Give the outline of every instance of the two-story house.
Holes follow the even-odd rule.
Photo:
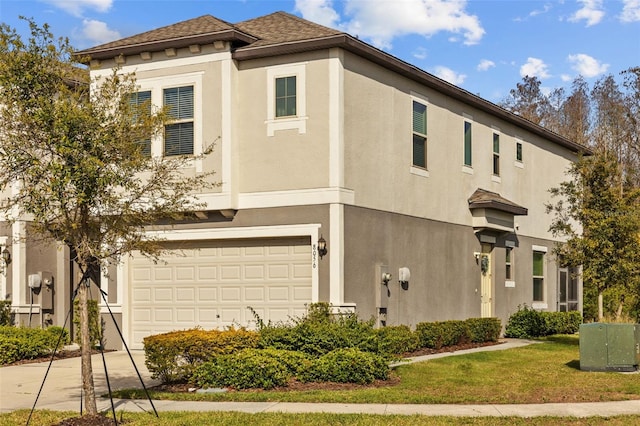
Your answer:
[[[544,212],[550,189],[566,179],[567,167],[584,148],[347,34],[280,12],[234,24],[207,15],[77,52],[90,58],[92,77],[104,75],[119,67],[122,72],[135,72],[140,89],[136,98],[172,108],[174,120],[149,145],[149,155],[192,155],[215,143],[213,154],[203,160],[193,160],[189,174],[214,169],[220,186],[198,195],[206,205],[195,222],[149,227],[149,235],[162,235],[176,251],[157,264],[135,253],[103,277],[102,286],[128,343],[137,349],[146,335],[191,327],[216,328],[254,323],[250,307],[264,320],[278,321],[303,314],[307,303],[321,301],[388,325],[493,316],[505,321],[522,304],[549,311],[581,309],[581,283],[551,255],[555,241],[548,231],[551,218]],[[65,249],[38,256],[38,248],[18,240],[9,245],[13,258],[7,277],[7,289],[23,319],[30,310],[59,325],[65,318],[74,283]],[[37,271],[51,271],[55,284],[49,305],[30,306],[28,277]],[[107,345],[118,346],[118,340],[107,318]]]

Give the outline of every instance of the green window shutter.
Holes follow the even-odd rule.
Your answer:
[[[516,144],[516,160],[520,162],[521,162],[523,157],[522,154],[522,144],[518,142]]]
[[[425,105],[419,103],[414,101],[413,104],[413,130],[415,133],[419,133],[423,135],[427,135],[427,124],[426,120],[427,116],[427,109]]]
[[[534,252],[533,255],[533,275],[536,276],[540,276],[540,277],[544,275],[544,253],[540,252]]]
[[[413,165],[419,167],[426,168],[426,139],[420,135],[414,134],[413,137]]]
[[[472,127],[470,122],[465,121],[464,124],[464,166],[472,166]]]

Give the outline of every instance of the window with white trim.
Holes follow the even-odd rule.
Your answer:
[[[170,123],[165,125],[164,140],[164,155],[168,156],[181,155],[192,155],[194,152],[194,90],[193,86],[180,86],[182,87],[165,88],[163,91],[163,104],[169,108]]]
[[[268,136],[274,136],[275,131],[295,129],[301,134],[306,133],[306,86],[306,67],[305,63],[283,66],[275,66],[267,69],[267,109],[267,118],[265,122]]]
[[[296,116],[297,107],[296,106],[297,99],[296,94],[296,76],[289,76],[283,77],[276,78],[275,85],[275,114],[276,118]]]
[[[413,101],[412,112],[412,165],[418,167],[425,169],[427,168],[427,106],[417,101]]]
[[[516,161],[520,163],[523,161],[523,154],[522,149],[523,147],[521,142],[516,142]]]
[[[509,280],[513,280],[513,248],[511,247],[506,247],[505,254],[505,279],[511,281]]]
[[[544,302],[544,284],[545,280],[544,271],[545,253],[541,251],[533,251],[533,302]]]

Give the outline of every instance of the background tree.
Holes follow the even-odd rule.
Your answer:
[[[548,209],[555,214],[553,232],[557,235],[564,235],[569,241],[565,249],[558,251],[575,265],[579,265],[577,253],[568,257],[570,251],[579,247],[584,251],[582,260],[593,263],[596,257],[603,269],[606,265],[611,264],[611,276],[617,276],[621,281],[617,284],[605,278],[604,273],[591,273],[595,269],[584,270],[584,318],[602,318],[603,314],[619,316],[624,315],[640,318],[640,289],[631,269],[626,269],[627,275],[620,273],[625,270],[612,256],[612,250],[591,250],[595,246],[600,248],[598,240],[605,235],[589,229],[592,221],[599,222],[598,216],[590,213],[592,208],[601,208],[613,217],[623,218],[621,222],[612,225],[627,225],[633,230],[633,222],[638,216],[638,204],[633,201],[640,184],[640,67],[622,71],[623,83],[621,87],[612,75],[607,75],[594,82],[592,90],[582,76],[573,81],[570,93],[566,96],[563,89],[556,89],[545,96],[539,82],[527,76],[501,105],[522,116],[533,110],[538,111],[539,124],[571,140],[591,148],[595,154],[593,159],[583,159],[568,171],[570,178],[581,180],[578,186],[563,185],[552,192],[558,197],[566,197],[563,204],[558,201]],[[635,251],[638,243],[635,238],[618,239],[615,233],[610,233],[607,237],[611,246],[619,253]],[[603,185],[615,185],[602,201],[602,205],[588,203],[590,193],[605,193]],[[517,96],[518,102],[514,102],[514,93],[537,93],[536,96]],[[588,231],[581,236],[578,231],[581,226]],[[588,238],[593,238],[592,245],[587,244]],[[541,101],[538,96],[544,96],[547,101]],[[587,179],[596,175],[599,179]]]
[[[593,156],[582,158],[570,166],[569,173],[572,179],[551,190],[552,195],[559,198],[558,202],[547,206],[547,211],[555,215],[550,229],[554,235],[567,238],[566,243],[556,246],[554,250],[561,262],[568,265],[581,265],[586,292],[596,293],[598,302],[597,318],[600,322],[604,317],[603,301],[605,292],[609,290],[614,291],[620,298],[618,303],[624,303],[624,294],[637,289],[640,270],[640,221],[638,215],[639,209],[640,191],[630,186],[624,177],[621,166],[612,153],[599,153]],[[622,311],[622,304],[616,311],[619,316]]]
[[[188,165],[194,158],[181,156],[153,157],[148,155],[144,142],[160,134],[171,111],[156,111],[147,103],[131,102],[137,90],[133,76],[117,74],[116,69],[109,77],[88,84],[87,72],[73,55],[73,50],[66,39],[54,39],[47,26],[40,28],[30,20],[31,36],[25,44],[14,29],[2,24],[0,30],[0,120],[0,208],[11,222],[28,220],[32,238],[64,242],[83,277],[78,289],[81,321],[82,361],[82,385],[86,410],[90,414],[97,413],[90,354],[87,302],[90,278],[110,261],[117,262],[126,254],[136,249],[146,256],[157,258],[163,250],[160,240],[145,237],[145,228],[161,221],[183,218],[200,207],[193,193],[194,189],[212,187],[211,173],[189,175]]]

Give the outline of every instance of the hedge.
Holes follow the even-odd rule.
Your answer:
[[[306,382],[332,382],[347,383],[368,384],[377,379],[384,380],[388,378],[389,369],[388,364],[386,359],[378,355],[371,353],[362,351],[356,348],[341,348],[330,352],[312,361],[310,365],[299,377],[300,380]]]
[[[556,334],[573,334],[577,332],[582,321],[582,317],[579,311],[561,312],[544,312],[538,311],[524,305],[519,307],[518,311],[511,315],[506,326],[505,333],[505,337],[518,338],[533,338]]]
[[[434,349],[472,342],[477,343],[496,341],[500,337],[501,325],[500,320],[496,318],[472,318],[465,320],[454,320],[439,322],[424,322],[416,324],[416,333],[418,337],[420,347]]]
[[[58,343],[62,346],[69,343],[69,336],[68,331],[60,327],[49,327],[45,329],[36,328],[5,326],[0,326],[0,364],[7,364],[26,359],[32,359],[52,353]]]
[[[232,328],[224,331],[216,330],[203,330],[199,328],[177,331],[145,337],[143,341],[145,356],[145,363],[153,378],[159,379],[164,383],[182,380],[189,377],[193,369],[197,364],[208,361],[218,355],[233,353],[246,348],[256,348],[260,335],[254,331]]]

